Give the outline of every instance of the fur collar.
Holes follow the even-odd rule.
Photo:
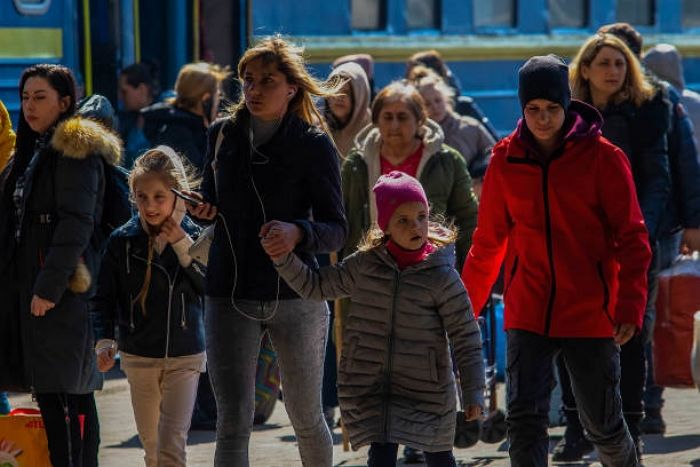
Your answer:
[[[51,139],[51,146],[66,157],[78,159],[83,159],[93,154],[99,154],[109,164],[115,166],[120,164],[122,152],[122,144],[118,136],[108,130],[98,122],[78,116],[74,116],[58,124]]]

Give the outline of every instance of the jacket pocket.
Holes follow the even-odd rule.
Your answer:
[[[610,314],[608,309],[609,305],[610,295],[608,285],[604,273],[602,261],[598,261],[596,267],[597,265],[597,270],[598,276],[603,288],[603,299],[602,308],[607,318],[611,324],[615,324]]]
[[[511,270],[510,275],[509,281],[508,282],[504,288],[503,297],[504,295],[504,298],[513,282],[518,269],[519,257],[520,256],[515,256]]]
[[[438,382],[438,374],[437,361],[436,352],[434,349],[430,348],[428,352],[428,368],[430,380],[434,382]]]

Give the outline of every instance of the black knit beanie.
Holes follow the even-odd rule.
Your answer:
[[[535,56],[530,58],[519,70],[518,96],[523,110],[527,103],[534,99],[545,99],[560,104],[567,111],[571,98],[571,93],[569,84],[568,67],[559,56],[551,54],[544,56]]]

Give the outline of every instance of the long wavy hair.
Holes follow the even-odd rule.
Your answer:
[[[625,79],[621,89],[609,98],[609,103],[619,104],[626,101],[630,101],[637,107],[641,106],[644,102],[652,98],[654,94],[654,87],[646,78],[639,62],[627,45],[619,38],[611,34],[596,34],[588,39],[582,46],[569,67],[569,76],[573,97],[591,104],[592,100],[589,80],[584,78],[581,71],[583,67],[590,67],[595,58],[603,47],[609,47],[618,51],[624,56],[627,67]]]
[[[331,87],[314,78],[308,71],[303,54],[303,48],[295,46],[278,35],[264,39],[246,51],[240,60],[237,68],[239,79],[243,78],[247,65],[254,60],[261,59],[264,64],[274,64],[279,72],[285,76],[288,84],[296,85],[298,90],[290,101],[287,112],[291,112],[309,124],[320,126],[329,133],[323,118],[314,103],[314,96],[324,98],[334,97],[339,94],[342,87],[342,82],[337,82]],[[246,108],[244,92],[241,95],[239,101],[228,110],[234,120],[238,118]]]

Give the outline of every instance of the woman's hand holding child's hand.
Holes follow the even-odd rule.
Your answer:
[[[164,221],[161,227],[158,237],[165,240],[169,243],[172,244],[176,243],[185,237],[186,233],[179,224],[171,217],[170,217]]]
[[[274,220],[263,225],[259,233],[262,246],[266,253],[270,256],[273,261],[278,262],[292,252],[296,246],[302,239],[303,233],[299,227],[292,223],[288,223]]]
[[[218,212],[216,207],[209,203],[203,203],[197,206],[194,206],[187,202],[185,202],[186,207],[189,214],[194,217],[199,219],[206,220],[211,220],[215,218]],[[198,200],[203,201],[204,200],[203,196],[199,193],[191,191],[184,191],[183,189],[182,193],[188,196]]]
[[[478,420],[482,418],[483,408],[481,405],[468,405],[464,411],[465,418],[466,422]]]

